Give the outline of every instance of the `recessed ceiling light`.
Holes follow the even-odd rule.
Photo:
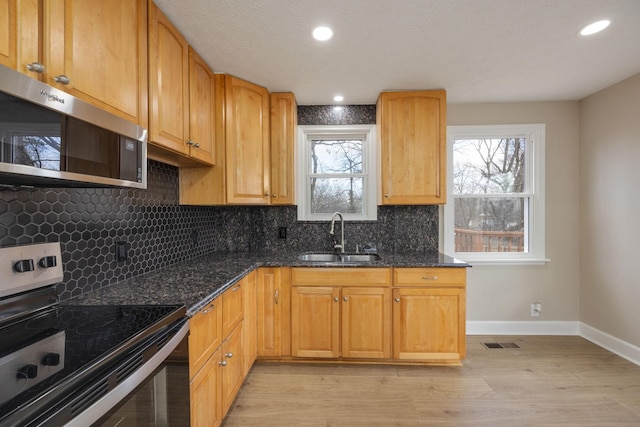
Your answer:
[[[342,102],[344,99],[345,98],[341,95],[338,95],[334,96],[333,100],[336,102]]]
[[[329,28],[325,26],[322,26],[315,28],[312,33],[314,38],[320,41],[324,41],[328,40],[332,37],[333,33],[333,31]]]
[[[602,20],[595,22],[584,27],[580,30],[580,35],[585,36],[594,34],[599,32],[603,30],[609,26],[610,22],[609,20]]]

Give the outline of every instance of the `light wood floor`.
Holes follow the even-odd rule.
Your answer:
[[[252,369],[224,422],[223,427],[249,426],[511,426],[640,426],[640,367],[617,356],[579,337],[533,337],[529,336],[507,337],[470,336],[467,341],[468,356],[462,367],[430,367],[408,366],[285,364],[259,362]],[[485,349],[482,342],[517,343],[520,349]]]

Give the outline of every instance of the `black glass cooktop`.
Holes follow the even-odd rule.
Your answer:
[[[43,381],[30,387],[25,387],[24,391],[0,405],[0,425],[4,416],[57,386],[68,378],[88,368],[98,366],[106,368],[116,361],[117,357],[129,351],[164,328],[185,316],[185,306],[57,306],[29,318],[0,329],[0,358],[7,357],[33,344],[55,335],[64,337],[64,345],[63,366],[61,370]]]

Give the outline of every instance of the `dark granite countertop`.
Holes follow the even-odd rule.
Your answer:
[[[381,254],[381,261],[353,264],[344,263],[328,264],[305,262],[297,260],[298,253],[272,253],[265,255],[246,253],[212,253],[117,283],[63,302],[66,305],[163,305],[184,304],[187,308],[187,314],[190,316],[257,267],[357,267],[470,267],[467,263],[440,253],[424,254]]]

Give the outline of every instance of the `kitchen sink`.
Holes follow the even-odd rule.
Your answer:
[[[340,255],[330,254],[319,254],[313,253],[315,254],[302,254],[297,258],[302,261],[319,262],[340,262],[341,260]]]
[[[324,263],[365,263],[378,261],[382,258],[376,254],[343,254],[311,253],[298,255],[298,260],[302,261]]]
[[[351,255],[340,255],[341,261],[344,262],[372,262],[377,261],[381,259],[379,255],[375,254],[353,254]]]

